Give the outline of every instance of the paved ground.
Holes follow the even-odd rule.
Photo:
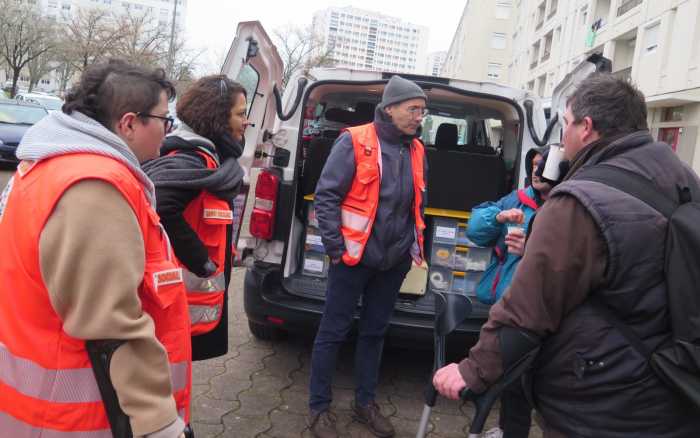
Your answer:
[[[250,335],[242,308],[242,287],[243,269],[234,270],[230,291],[231,300],[230,337],[229,354],[225,357],[194,364],[194,426],[198,438],[211,437],[310,437],[306,423],[311,338],[292,335],[284,341],[266,342],[257,340]],[[395,349],[386,349],[383,362],[377,400],[385,414],[390,414],[397,431],[397,437],[414,437],[423,405],[422,397],[427,376],[432,366],[432,352]],[[350,404],[353,398],[352,365],[352,344],[342,350],[334,386],[334,407],[343,437],[371,437],[360,424],[353,421],[350,414]],[[471,406],[440,399],[431,417],[430,438],[465,437],[469,419],[473,413]],[[489,418],[488,429],[497,423],[497,407]],[[530,437],[541,437],[540,430],[535,427]]]
[[[193,372],[193,423],[197,438],[305,438],[311,436],[306,426],[306,422],[311,337],[292,336],[283,341],[263,342],[250,336],[242,306],[243,269],[235,269],[230,288],[230,337],[229,354],[224,357],[196,363]],[[432,352],[395,349],[385,349],[377,400],[385,414],[389,414],[397,430],[397,438],[414,437],[423,405],[422,396],[428,374],[432,366]],[[334,386],[334,409],[338,416],[341,436],[356,438],[372,436],[350,417],[350,404],[353,397],[352,366],[352,346],[348,345],[342,351]],[[451,438],[464,437],[473,411],[470,405],[440,399],[431,417],[430,438]],[[11,175],[10,171],[0,170],[0,187],[4,188],[5,184]],[[497,406],[489,418],[487,429],[497,423]],[[529,436],[540,438],[542,433],[535,426]]]

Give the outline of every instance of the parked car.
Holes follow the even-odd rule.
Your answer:
[[[239,161],[245,168],[249,195],[239,195],[233,219],[238,221],[237,253],[247,267],[244,285],[244,306],[251,333],[258,338],[269,339],[284,331],[315,331],[323,311],[326,282],[322,275],[316,277],[309,275],[314,269],[322,273],[328,262],[321,257],[307,262],[308,249],[320,243],[318,236],[307,238],[312,218],[309,213],[316,182],[333,143],[343,128],[372,121],[374,108],[381,98],[385,84],[394,73],[336,68],[318,68],[290,80],[282,96],[277,87],[282,78],[283,65],[275,47],[259,22],[239,23],[236,36],[225,62],[223,72],[246,87],[249,100],[249,118],[254,124],[247,129],[244,151]],[[557,143],[562,132],[556,114],[563,115],[563,101],[578,81],[597,69],[609,67],[609,61],[596,55],[580,65],[556,88],[552,105],[553,118],[548,127],[539,98],[527,91],[490,83],[478,83],[453,79],[401,74],[421,85],[428,98],[429,116],[424,119],[424,139],[429,167],[426,221],[426,259],[434,248],[430,233],[444,217],[453,216],[465,221],[472,207],[483,201],[494,200],[516,188],[525,186],[525,154],[533,147],[546,144],[549,138]],[[390,324],[388,335],[414,342],[431,339],[434,322],[435,294],[428,280],[423,294],[400,294]],[[474,311],[457,330],[458,334],[476,339],[489,309],[474,299]],[[474,282],[462,292],[474,298]]]
[[[59,97],[44,93],[32,92],[34,93],[18,93],[15,97],[16,101],[35,104],[43,107],[50,112],[56,111],[60,111],[64,102]]]
[[[15,155],[15,151],[24,134],[29,128],[48,114],[47,110],[40,106],[13,100],[0,100],[0,163],[18,164],[18,161]]]

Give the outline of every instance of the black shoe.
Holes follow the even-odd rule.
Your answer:
[[[389,419],[381,414],[380,408],[373,400],[365,407],[359,406],[355,401],[352,405],[353,415],[354,420],[366,425],[369,430],[376,436],[382,438],[386,438],[394,436],[395,432],[394,428]]]
[[[325,411],[315,412],[311,411],[309,415],[308,424],[311,431],[316,438],[338,438],[338,434],[336,428],[336,416],[329,410],[323,410]]]

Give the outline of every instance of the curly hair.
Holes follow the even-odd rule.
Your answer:
[[[89,66],[83,73],[77,85],[71,89],[66,96],[62,111],[67,114],[78,111],[99,122],[109,130],[113,130],[113,125],[127,112],[141,113],[148,113],[159,103],[161,92],[165,91],[169,101],[175,98],[176,92],[174,86],[166,77],[165,72],[161,69],[150,70],[118,59],[111,59],[107,62]]]
[[[223,75],[211,75],[200,78],[189,86],[178,100],[176,106],[177,117],[181,120],[196,133],[215,142],[230,131],[230,121],[232,108],[239,93],[247,97],[246,89],[240,84]]]

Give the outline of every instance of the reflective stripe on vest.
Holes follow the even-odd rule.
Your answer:
[[[10,415],[0,411],[0,429],[3,437],[24,438],[32,438],[36,437],[47,438],[113,438],[111,429],[106,429],[87,431],[65,431],[36,427],[16,419]]]
[[[225,288],[225,276],[224,271],[207,278],[200,277],[184,268],[183,269],[184,283],[187,291],[190,293],[217,293]]]
[[[381,147],[374,124],[372,123],[347,129],[352,138],[356,169],[350,189],[341,204],[341,230],[346,250],[342,257],[345,264],[353,266],[360,262],[367,242],[370,237],[379,202],[382,168]],[[414,138],[410,148],[410,156],[413,179],[414,196],[413,209],[415,227],[414,232],[415,240],[411,249],[411,254],[416,263],[420,265],[424,259],[423,250],[423,232],[425,225],[422,215],[422,202],[425,191],[425,184],[423,172],[424,150],[422,143]]]
[[[61,403],[80,403],[101,402],[102,398],[98,388],[92,368],[66,369],[47,369],[28,359],[15,356],[8,350],[4,344],[0,343],[0,381],[26,396],[47,401]],[[188,381],[188,362],[184,361],[170,364],[171,381],[174,392],[185,389]]]
[[[218,321],[221,315],[221,306],[217,304],[213,306],[201,305],[189,305],[190,320],[193,325],[199,323],[209,323],[213,322]]]

